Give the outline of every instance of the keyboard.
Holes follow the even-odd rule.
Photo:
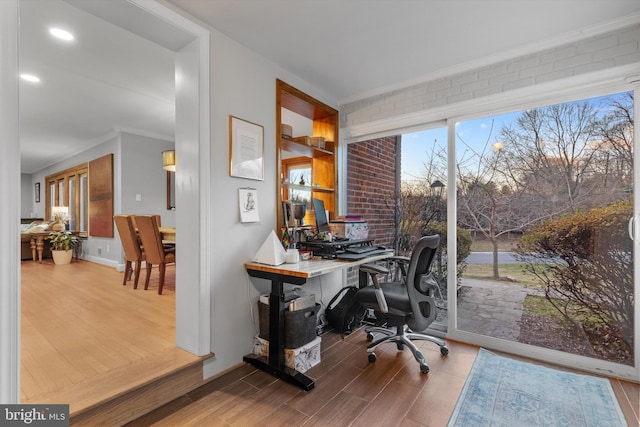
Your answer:
[[[377,247],[373,246],[356,246],[352,247],[349,247],[345,248],[345,252],[357,254],[362,254],[373,251],[378,249]]]

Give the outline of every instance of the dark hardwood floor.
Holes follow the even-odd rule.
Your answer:
[[[401,426],[406,427],[429,426],[446,426],[478,351],[476,346],[448,341],[450,352],[448,357],[441,357],[438,346],[428,342],[421,342],[419,346],[425,354],[431,369],[428,375],[421,374],[417,364],[408,350],[398,352],[394,345],[384,345],[377,351],[378,361],[369,364],[364,348],[367,342],[364,331],[359,330],[344,339],[334,333],[323,334],[321,363],[305,373],[316,380],[315,387],[310,393],[302,391],[248,365],[243,365],[213,380],[207,384],[132,422],[127,426],[330,426]],[[640,384],[610,379],[612,385],[629,425],[639,425]]]

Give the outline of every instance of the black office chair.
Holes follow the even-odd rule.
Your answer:
[[[375,362],[376,358],[374,351],[379,345],[388,342],[395,342],[398,350],[403,350],[405,345],[409,348],[420,365],[421,372],[428,373],[429,367],[422,353],[411,340],[427,340],[435,343],[440,347],[440,351],[443,356],[448,355],[449,351],[444,341],[438,338],[420,333],[426,329],[435,320],[436,314],[436,305],[434,295],[437,284],[430,271],[431,266],[441,238],[437,235],[422,237],[413,248],[406,274],[406,280],[402,282],[392,282],[378,283],[377,274],[386,272],[386,268],[373,265],[362,265],[359,270],[369,273],[374,286],[368,286],[361,289],[356,293],[356,300],[366,309],[373,309],[377,326],[395,327],[395,334],[384,333],[390,329],[380,328],[374,328],[370,329],[382,333],[383,337],[375,339],[367,346],[368,358],[370,362]],[[373,339],[371,333],[367,334]]]

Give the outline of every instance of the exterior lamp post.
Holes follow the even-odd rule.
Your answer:
[[[430,185],[436,206],[436,221],[441,223],[441,210],[442,196],[444,191],[445,185],[440,180],[436,180]],[[439,280],[443,278],[442,269],[442,254],[439,246],[437,256],[437,266]]]

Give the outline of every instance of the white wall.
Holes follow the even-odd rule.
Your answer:
[[[175,226],[175,212],[166,209],[166,171],[162,169],[162,151],[174,148],[174,142],[125,132],[121,132],[121,168],[122,172],[121,181],[121,203],[120,210],[114,213],[137,214],[160,214],[162,226]],[[136,195],[140,195],[140,200],[137,200]]]
[[[504,94],[528,89],[533,93],[536,86],[566,81],[566,85],[558,85],[563,89],[576,85],[580,86],[592,74],[600,74],[603,81],[608,74],[618,76],[627,71],[632,75],[637,72],[640,61],[640,24],[634,23],[620,28],[603,26],[590,34],[585,32],[580,40],[532,52],[521,51],[518,57],[484,65],[476,68],[416,84],[390,92],[348,103],[341,107],[341,124],[344,128],[343,138],[365,139],[379,131],[392,135],[394,129],[415,125],[428,120],[447,118],[449,114],[462,114],[459,105],[468,103],[475,112],[482,106],[477,100],[490,99]]]
[[[37,217],[33,208],[33,204],[35,200],[35,189],[32,183],[32,178],[31,174],[21,174],[20,182],[21,192],[21,203],[20,208],[21,214],[21,218]]]
[[[252,338],[257,334],[257,299],[260,293],[268,292],[270,285],[266,281],[249,278],[243,264],[251,260],[276,224],[276,210],[275,83],[279,78],[324,102],[335,107],[335,100],[216,31],[211,28],[211,117],[211,176],[212,258],[201,262],[211,262],[211,350],[217,356],[207,362],[206,375],[212,375],[242,362],[242,356],[252,351]],[[230,177],[228,169],[229,153],[228,115],[234,116],[264,126],[264,182]],[[257,188],[260,223],[239,223],[238,189],[247,186]],[[325,290],[326,294],[337,292],[338,282],[334,281],[335,291]]]

